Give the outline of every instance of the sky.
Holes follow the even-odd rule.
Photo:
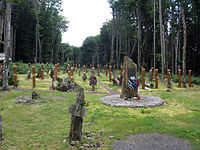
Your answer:
[[[63,7],[63,14],[67,19],[70,23],[69,22],[69,27],[67,32],[63,33],[62,42],[64,43],[68,43],[73,46],[77,46],[80,47],[87,36],[95,36],[99,34],[100,34],[100,28],[102,27],[103,23],[111,19],[112,17],[111,12],[111,8],[109,8],[109,3],[105,0],[63,0],[62,9]]]

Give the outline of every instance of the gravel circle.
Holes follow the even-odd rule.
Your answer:
[[[136,107],[134,108],[141,107],[153,107],[160,106],[164,104],[164,102],[161,98],[149,95],[141,95],[141,100],[125,100],[121,98],[120,99],[120,95],[109,95],[111,96],[106,96],[99,99],[103,104],[113,106],[131,107]]]
[[[155,133],[150,133],[152,134],[140,134],[132,135],[127,137],[127,140],[117,140],[110,146],[115,150],[191,150],[191,148],[190,144],[188,140],[180,139],[174,137],[170,135],[167,135]]]

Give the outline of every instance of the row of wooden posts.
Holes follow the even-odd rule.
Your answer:
[[[59,70],[60,72],[60,67],[59,63],[57,64],[55,64],[55,68],[53,70],[52,87],[53,90],[55,88],[54,85],[55,80],[57,77]],[[69,78],[70,77],[72,82],[74,82],[73,73],[74,75],[74,68],[77,68],[77,65],[74,65],[74,67],[70,67],[69,63],[67,66],[68,74]],[[142,80],[142,89],[145,89],[145,70],[142,66],[141,70]],[[17,87],[17,66],[14,66],[14,87]],[[32,67],[33,77],[33,88],[37,87],[36,86],[35,66]],[[155,88],[158,88],[158,69],[155,69]],[[178,81],[178,87],[181,87],[181,71],[179,68]],[[109,81],[111,82],[112,67],[113,66],[109,65]],[[41,71],[41,79],[44,79],[44,64],[42,64]],[[169,87],[170,81],[170,69],[167,70],[168,87]],[[106,75],[107,77],[108,75],[108,65],[104,65],[104,71]],[[191,70],[189,70],[189,87],[191,87]],[[97,65],[97,73],[99,77],[100,75],[100,65]],[[153,79],[154,68],[152,66],[151,71],[151,79]],[[122,76],[123,71],[123,67],[121,64],[120,71],[120,75]],[[83,72],[87,71],[87,65],[84,65],[83,68]],[[114,64],[113,69],[113,73],[115,74],[116,69]],[[79,75],[80,77],[81,68],[80,63],[79,66]],[[49,74],[48,63],[47,64],[47,74]],[[29,64],[29,71],[31,71],[31,67]],[[90,65],[90,69],[92,69],[93,65]],[[76,70],[77,72],[77,69]]]

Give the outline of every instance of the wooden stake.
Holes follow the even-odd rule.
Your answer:
[[[154,69],[155,68],[151,67],[151,72],[152,70],[151,75],[151,80],[153,80],[153,77]]]
[[[121,75],[122,77],[123,70],[123,66],[121,65],[120,77]]]
[[[36,88],[36,83],[35,70],[35,66],[32,67],[33,73],[33,88]]]
[[[155,69],[155,87],[157,90],[158,86],[158,69]]]
[[[42,63],[41,75],[41,79],[44,79],[44,64]]]
[[[189,82],[189,87],[191,87],[191,70],[189,70],[189,80],[188,78]]]
[[[167,70],[168,83],[168,87],[169,89],[170,81],[170,69]]]
[[[145,89],[145,69],[142,69],[142,89]]]
[[[98,76],[100,76],[100,67],[98,63],[98,69],[97,67],[98,72]]]
[[[109,69],[109,80],[111,83],[111,70],[112,68],[110,64]]]
[[[107,78],[107,73],[108,65],[106,65],[106,76]]]

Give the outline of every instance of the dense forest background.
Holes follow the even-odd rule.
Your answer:
[[[148,70],[151,66],[157,68],[164,73],[169,68],[173,74],[177,74],[178,69],[192,70],[193,75],[200,76],[200,1],[198,0],[112,0],[108,0],[111,8],[113,18],[109,21],[104,23],[101,28],[100,34],[94,37],[87,37],[84,41],[81,47],[72,46],[67,43],[62,43],[62,33],[67,31],[69,23],[67,19],[62,16],[62,11],[61,6],[63,0],[10,0],[11,4],[11,25],[10,29],[11,37],[11,45],[9,49],[9,56],[13,62],[18,61],[36,63],[44,63],[48,62],[64,64],[65,63],[104,65],[105,64],[115,64],[119,67],[123,61],[123,57],[126,55],[133,59],[140,69],[141,65]],[[4,22],[7,11],[7,5],[8,1],[4,0],[0,0],[0,52],[4,52],[4,34],[6,26]]]

